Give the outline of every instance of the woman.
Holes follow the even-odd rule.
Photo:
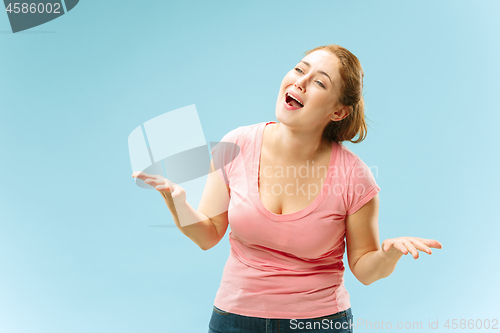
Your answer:
[[[211,169],[199,207],[196,211],[187,203],[185,190],[162,177],[136,172],[132,176],[141,179],[161,192],[178,228],[204,250],[214,247],[224,235],[229,223],[232,227],[229,236],[231,250],[215,300],[208,332],[352,332],[352,313],[343,277],[344,267],[342,261],[346,245],[349,265],[353,274],[361,283],[368,285],[391,274],[401,256],[410,253],[417,259],[421,250],[431,255],[431,248],[441,248],[441,244],[435,240],[407,237],[388,239],[379,244],[378,225],[379,188],[366,164],[342,144],[343,141],[360,142],[367,136],[362,93],[363,72],[358,59],[346,49],[335,44],[312,49],[283,79],[276,104],[276,116],[279,122],[269,122],[240,127],[228,133],[222,140],[226,145],[218,144],[212,151]]]

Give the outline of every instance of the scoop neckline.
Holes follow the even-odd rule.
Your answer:
[[[263,137],[266,126],[271,123],[277,123],[271,120],[271,122],[261,123],[261,127],[258,132],[253,164],[258,167],[253,168],[253,176],[252,187],[256,190],[252,192],[258,208],[264,215],[276,221],[287,221],[296,220],[306,216],[316,209],[324,199],[328,191],[326,187],[331,185],[331,169],[334,163],[334,153],[335,143],[332,143],[330,159],[326,177],[320,192],[313,201],[306,207],[296,212],[288,214],[276,214],[268,210],[263,204],[260,197],[258,180],[260,168],[260,164],[263,142]]]

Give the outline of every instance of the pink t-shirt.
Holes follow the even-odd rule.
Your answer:
[[[268,122],[240,127],[226,134],[221,141],[234,144],[219,144],[212,149],[212,154],[218,174],[230,188],[230,203],[228,208],[230,253],[224,269],[221,283],[214,302],[215,306],[225,311],[251,317],[289,319],[302,319],[324,316],[345,310],[350,307],[349,295],[344,286],[345,221],[346,215],[353,214],[380,191],[371,171],[363,161],[342,144],[333,143],[328,173],[321,189],[293,187],[293,191],[301,191],[317,197],[308,207],[291,214],[276,214],[266,209],[260,199],[258,188],[259,165],[264,129]],[[302,178],[307,169],[302,169]]]

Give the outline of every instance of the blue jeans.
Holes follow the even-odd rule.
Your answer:
[[[300,332],[315,333],[335,332],[338,333],[353,333],[353,316],[350,308],[344,311],[322,317],[306,319],[272,319],[244,316],[224,311],[214,306],[209,326],[209,333],[296,333]]]

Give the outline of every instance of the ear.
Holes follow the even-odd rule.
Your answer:
[[[348,116],[351,111],[352,113],[352,106],[342,106],[339,108],[331,114],[330,119],[334,121],[339,121],[343,119]]]

